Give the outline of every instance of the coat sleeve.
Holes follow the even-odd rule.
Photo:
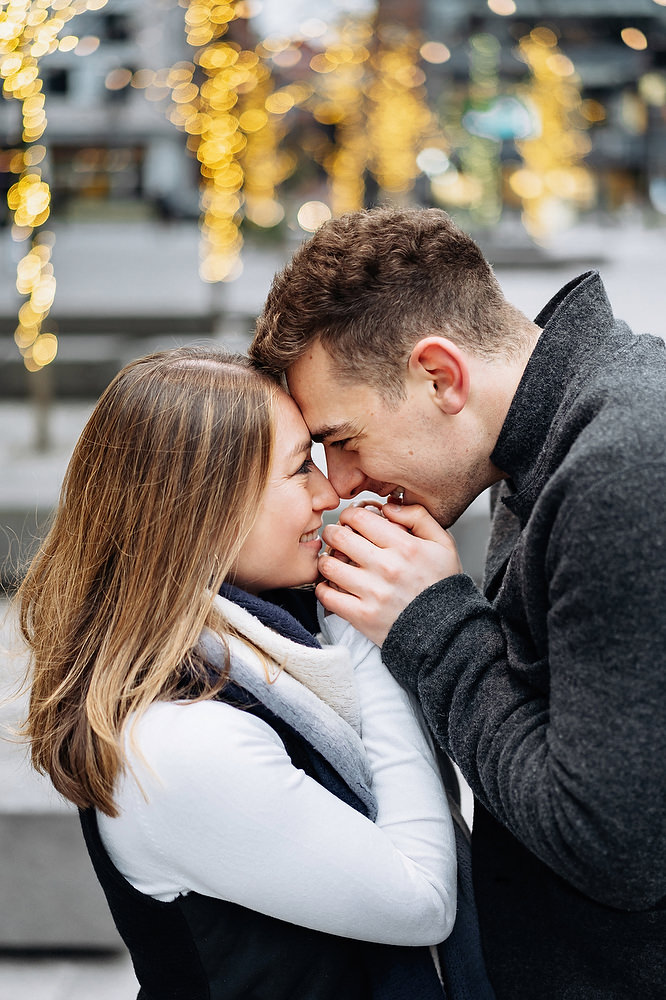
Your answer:
[[[666,895],[666,820],[664,766],[666,751],[666,545],[662,516],[663,474],[648,466],[637,466],[625,474],[599,481],[560,512],[548,542],[544,594],[523,593],[521,611],[500,616],[468,577],[461,575],[443,580],[420,595],[395,623],[382,649],[383,659],[397,678],[417,692],[427,720],[444,749],[451,754],[482,804],[538,857],[578,889],[600,902],[626,909],[645,909]],[[538,658],[530,646],[528,621],[531,603],[541,601],[546,609],[547,656]]]

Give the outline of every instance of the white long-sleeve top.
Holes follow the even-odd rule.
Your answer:
[[[322,623],[323,641],[346,646],[351,655],[359,703],[362,740],[367,755],[378,812],[374,824],[293,765],[278,734],[254,714],[217,701],[153,704],[138,722],[125,744],[130,766],[118,786],[116,800],[121,815],[114,818],[98,813],[101,837],[114,864],[136,889],[163,901],[191,891],[227,900],[286,921],[344,937],[409,946],[436,944],[445,938],[452,928],[456,906],[456,856],[452,822],[429,738],[425,733],[417,707],[382,664],[378,648],[342,620],[330,615]],[[232,657],[253,658],[246,645],[232,640]],[[277,686],[283,681],[282,673],[271,682]]]

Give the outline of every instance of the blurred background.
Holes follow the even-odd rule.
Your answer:
[[[298,244],[330,216],[381,203],[443,207],[482,245],[508,297],[532,319],[565,282],[591,267],[600,270],[616,313],[638,331],[666,336],[663,290],[666,256],[666,0],[180,0],[14,0],[0,3],[0,425],[0,575],[3,613],[53,507],[71,449],[98,395],[126,361],[154,349],[210,340],[244,352],[272,278]],[[28,770],[20,746],[0,743],[0,1000],[132,997],[137,993],[131,969],[87,865],[74,812]],[[466,570],[479,579],[487,533],[487,501],[482,496],[455,528]],[[0,695],[11,692],[23,662],[6,613],[0,648]],[[3,704],[0,721],[10,727],[21,715],[21,701]]]

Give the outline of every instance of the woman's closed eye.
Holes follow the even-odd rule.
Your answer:
[[[311,457],[307,457],[303,462],[296,472],[296,475],[306,475],[310,473],[315,467],[315,463]]]

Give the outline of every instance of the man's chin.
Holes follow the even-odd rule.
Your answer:
[[[442,528],[446,530],[453,526],[466,509],[465,507],[455,508],[448,507],[444,508],[440,505],[434,505],[430,506],[424,505],[431,515]]]

